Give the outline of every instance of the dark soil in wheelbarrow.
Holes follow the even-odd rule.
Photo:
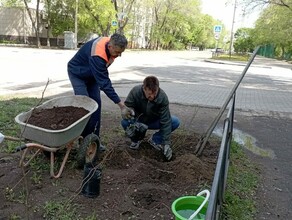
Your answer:
[[[60,130],[66,128],[87,114],[89,111],[81,107],[69,106],[64,106],[62,107],[55,107],[47,109],[34,109],[32,112],[31,116],[27,119],[27,123],[34,125],[38,127],[54,130]]]
[[[171,209],[171,205],[174,200],[185,195],[195,195],[202,190],[210,189],[217,160],[219,145],[218,140],[214,138],[208,142],[202,156],[198,157],[193,154],[200,135],[192,130],[192,108],[187,109],[177,105],[172,105],[171,108],[174,113],[181,118],[181,127],[172,134],[171,138],[174,155],[172,161],[166,162],[161,152],[154,149],[146,142],[153,132],[149,130],[139,150],[132,150],[128,148],[130,141],[125,136],[120,124],[120,114],[110,106],[109,108],[103,107],[101,142],[107,146],[107,150],[99,154],[99,166],[103,168],[101,172],[100,193],[96,198],[88,198],[81,193],[84,170],[76,168],[75,155],[78,148],[77,143],[67,162],[61,178],[55,179],[50,178],[49,165],[49,160],[43,153],[38,156],[25,168],[17,167],[22,153],[1,153],[0,162],[0,187],[1,191],[0,200],[0,219],[106,219],[114,220],[119,219],[139,219],[143,220],[152,219],[174,219]],[[64,156],[64,151],[60,149],[57,153],[56,164],[56,171]]]

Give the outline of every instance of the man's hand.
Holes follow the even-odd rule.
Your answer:
[[[133,109],[126,107],[128,106],[123,106],[121,109],[121,115],[123,119],[130,119],[135,116],[135,113]]]
[[[170,146],[170,145],[167,144],[163,146],[163,153],[165,157],[168,161],[171,160],[172,156],[172,150]]]

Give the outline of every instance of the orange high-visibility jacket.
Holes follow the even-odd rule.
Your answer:
[[[91,56],[98,56],[104,59],[107,63],[107,67],[112,64],[115,58],[113,57],[108,58],[107,53],[106,55],[106,50],[105,48],[107,43],[109,42],[110,38],[108,37],[99,37],[101,38],[97,38],[93,43],[91,49]]]

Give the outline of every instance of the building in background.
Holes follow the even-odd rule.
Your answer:
[[[32,22],[27,11],[25,7],[0,7],[0,43],[12,43],[34,45],[36,44],[36,36],[35,31],[33,27]],[[43,46],[47,45],[47,35],[46,22],[43,18],[42,13],[39,26],[39,33],[41,44]],[[64,39],[60,38],[50,38],[50,46],[60,46],[64,45]],[[32,16],[33,20],[36,20],[36,9],[29,9]]]

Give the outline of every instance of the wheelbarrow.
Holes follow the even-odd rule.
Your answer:
[[[70,96],[66,96],[50,99],[34,109],[50,109],[54,107],[63,107],[68,106],[81,107],[89,111],[88,113],[78,120],[64,129],[58,130],[52,130],[39,127],[26,123],[27,120],[32,113],[33,109],[27,112],[21,113],[15,117],[15,121],[20,125],[21,131],[21,138],[5,136],[0,133],[0,139],[5,139],[14,141],[19,140],[25,140],[30,142],[16,148],[17,151],[23,150],[19,165],[22,166],[26,166],[41,152],[43,152],[50,157],[50,175],[54,178],[59,178],[63,171],[70,152],[75,144],[79,145],[76,161],[78,166],[80,167],[86,163],[91,162],[93,163],[97,161],[100,142],[98,136],[94,134],[90,134],[83,138],[81,134],[85,127],[90,117],[98,108],[98,104],[92,99],[86,96],[76,95],[72,95]],[[59,150],[66,148],[66,152],[58,172],[56,174],[54,171],[55,153]],[[36,149],[36,151],[26,163],[25,161],[26,155],[30,149]]]

